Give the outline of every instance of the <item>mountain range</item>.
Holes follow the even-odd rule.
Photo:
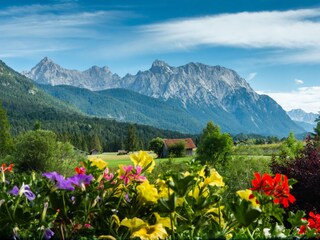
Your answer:
[[[70,70],[63,68],[48,58],[44,58],[34,68],[23,74],[40,84],[52,85],[56,87],[45,86],[42,88],[50,94],[71,105],[86,114],[142,123],[183,132],[200,133],[206,122],[212,120],[221,127],[223,131],[233,134],[242,133],[255,133],[264,135],[287,136],[290,131],[297,133],[304,132],[304,129],[293,122],[282,108],[273,99],[266,95],[259,95],[251,88],[249,84],[234,71],[220,66],[211,66],[200,63],[190,63],[177,67],[173,67],[162,61],[158,60],[154,61],[150,69],[141,71],[134,75],[128,74],[122,78],[110,71],[108,67],[99,68],[95,66],[85,71]],[[76,103],[75,98],[79,99],[90,108],[86,108]],[[73,89],[58,85],[67,85],[88,90]],[[134,96],[135,104],[126,97],[128,95]],[[155,112],[150,113],[152,104],[156,104],[154,108]],[[136,105],[140,105],[140,111],[137,110]],[[111,97],[116,103],[112,104]],[[126,91],[118,89],[128,89]]]
[[[129,128],[132,124],[117,121],[104,118],[100,118],[84,115],[77,107],[48,94],[36,85],[35,82],[8,67],[4,62],[0,61],[0,103],[6,110],[11,126],[11,133],[15,136],[33,128],[36,121],[40,121],[43,129],[53,130],[56,133],[59,140],[71,142],[74,146],[85,151],[95,148],[102,147],[104,151],[116,151],[123,148]],[[186,135],[176,132],[168,131],[149,126],[134,124],[139,140],[140,146],[144,149],[146,149],[150,140],[155,137],[172,138],[177,138],[190,137],[190,134]]]
[[[309,132],[313,132],[315,127],[316,127],[316,123],[315,121],[319,116],[319,114],[312,113],[308,113],[304,111],[301,109],[293,109],[287,112],[287,113],[290,118],[298,125],[302,127],[307,131]]]

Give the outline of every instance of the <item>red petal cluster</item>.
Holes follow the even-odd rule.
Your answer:
[[[11,172],[12,172],[12,168],[14,165],[15,164],[11,164],[7,167],[6,168],[6,164],[2,164],[1,168],[1,172],[8,172],[6,171]]]
[[[289,206],[289,203],[293,203],[296,201],[295,200],[294,196],[290,194],[290,189],[287,176],[279,174],[276,174],[274,178],[273,178],[268,174],[266,173],[261,177],[260,173],[254,173],[255,179],[252,180],[252,185],[254,186],[250,189],[253,191],[257,191],[260,193],[265,193],[266,195],[271,196],[274,198],[274,203],[278,204],[282,204],[285,208]]]
[[[310,219],[309,217],[307,226],[311,229],[315,229],[317,234],[318,233],[320,232],[320,214],[315,214],[312,212],[309,213]],[[299,234],[304,234],[306,231],[306,225],[304,225],[300,227]]]

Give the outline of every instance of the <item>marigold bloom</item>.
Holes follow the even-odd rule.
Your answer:
[[[144,202],[151,202],[156,203],[159,198],[158,192],[156,188],[152,185],[150,184],[148,180],[147,180],[138,186],[137,187],[138,198],[142,200]]]
[[[152,240],[161,239],[165,239],[168,235],[165,229],[162,225],[163,224],[157,224],[153,225],[149,225],[151,226],[146,225],[142,227],[137,231],[133,233],[132,232],[131,238],[135,238],[139,236],[140,240]]]
[[[259,207],[260,205],[257,201],[257,200],[254,196],[251,190],[247,189],[245,190],[241,190],[237,191],[237,193],[240,197],[241,198],[247,201],[251,202],[252,206],[255,207]]]
[[[93,159],[89,159],[90,162],[91,160],[91,165],[94,166],[95,166],[101,170],[103,170],[107,167],[107,163],[101,159],[95,158]]]
[[[150,156],[147,152],[143,151],[139,151],[139,153],[135,153],[130,155],[130,158],[131,160],[134,164],[134,166],[138,166],[138,165],[142,167],[142,168],[146,168],[148,165],[148,167],[147,171],[151,173],[155,166],[155,162],[152,156]]]

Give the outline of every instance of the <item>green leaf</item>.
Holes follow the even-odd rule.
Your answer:
[[[240,200],[240,205],[239,202],[231,205],[231,209],[233,212],[237,221],[243,226],[246,227],[250,225],[253,222],[259,217],[261,213],[261,210],[262,209],[253,207],[251,203],[245,200]]]
[[[288,221],[292,226],[293,227],[299,227],[308,223],[308,221],[307,220],[303,220],[304,216],[306,215],[304,211],[300,210],[299,209],[296,213],[290,212],[289,214]]]

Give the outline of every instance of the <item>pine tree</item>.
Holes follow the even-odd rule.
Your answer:
[[[5,109],[2,106],[2,104],[0,104],[0,157],[3,157],[10,153],[12,150],[14,145],[13,140],[10,133],[10,126],[6,113]]]
[[[130,125],[128,129],[127,139],[126,142],[126,150],[129,151],[135,151],[139,149],[139,140],[138,140],[136,127],[134,125]]]

